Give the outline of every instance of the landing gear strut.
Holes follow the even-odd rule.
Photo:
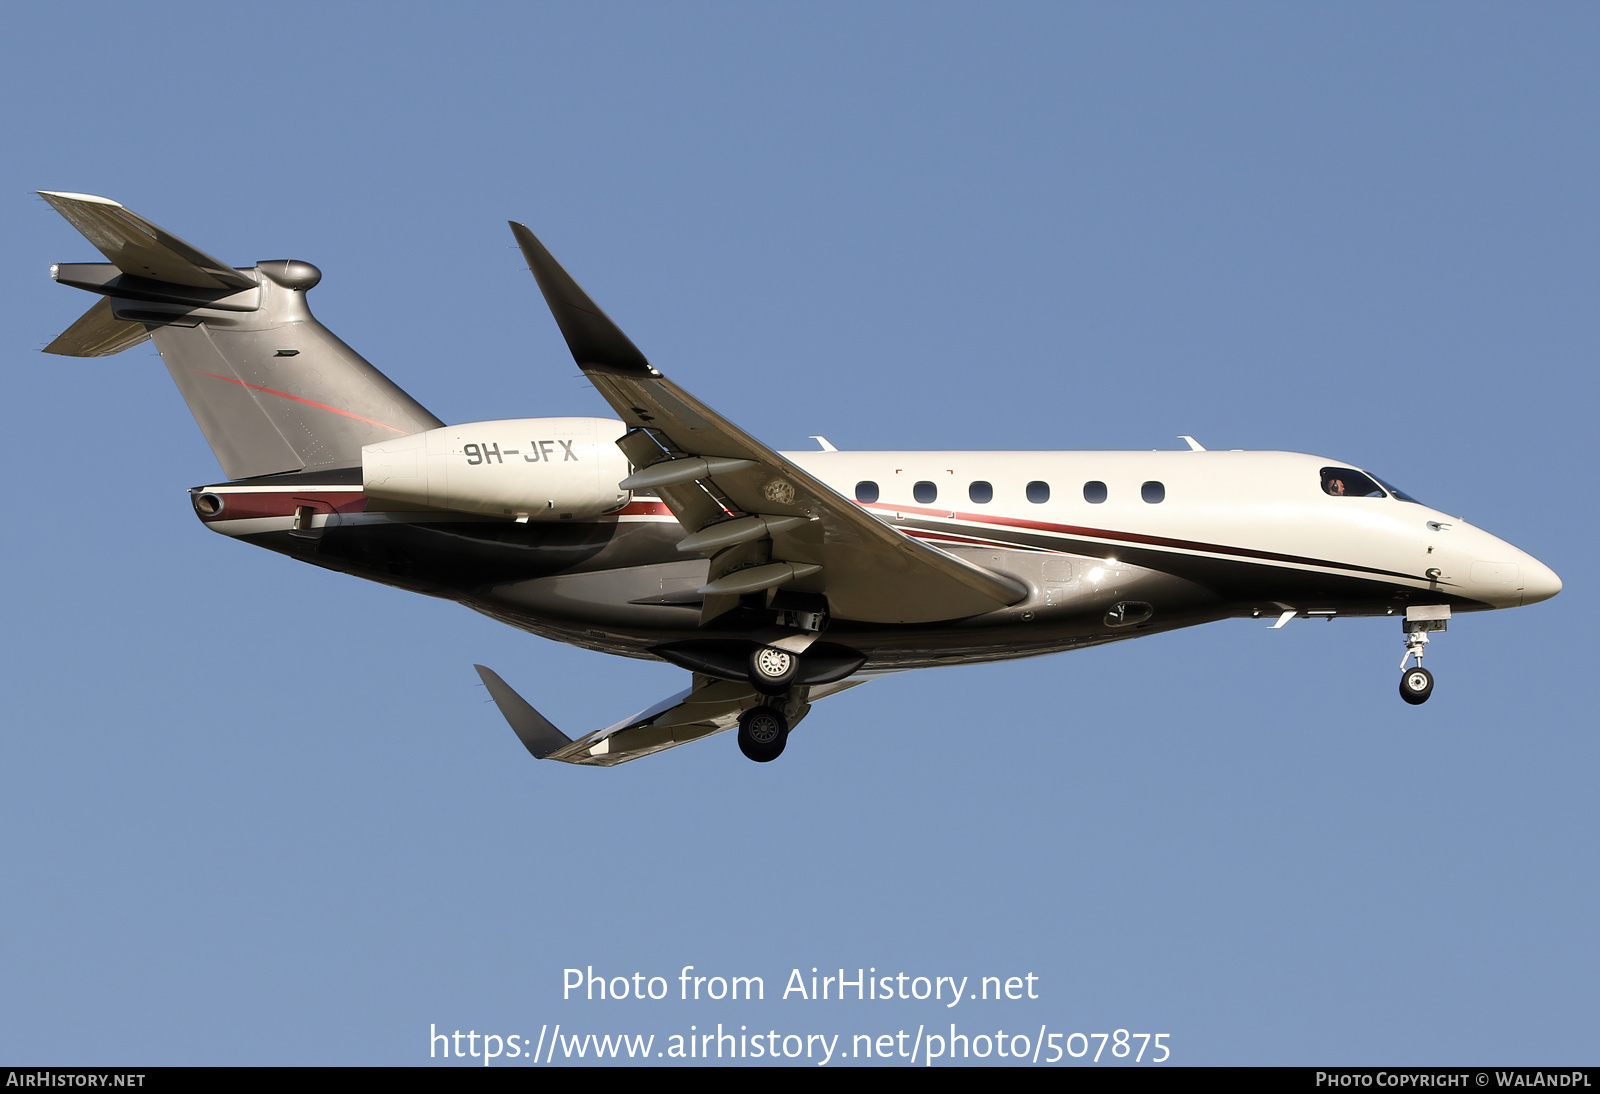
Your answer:
[[[789,727],[788,721],[780,710],[774,707],[763,705],[746,710],[739,718],[738,741],[741,750],[748,759],[763,763],[776,759],[783,752]]]
[[[1450,609],[1445,606],[1410,607],[1403,625],[1407,651],[1401,661],[1402,676],[1399,688],[1402,699],[1410,705],[1419,705],[1427,701],[1433,691],[1434,680],[1430,672],[1422,667],[1422,658],[1429,640],[1429,632],[1441,632],[1446,629]],[[1416,661],[1415,667],[1406,667],[1413,657]]]

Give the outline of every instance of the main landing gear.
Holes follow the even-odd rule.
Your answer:
[[[788,733],[808,712],[811,686],[838,680],[860,668],[867,658],[856,651],[824,643],[816,644],[826,622],[826,601],[819,597],[799,597],[786,602],[772,601],[777,613],[774,622],[783,635],[774,641],[770,635],[749,650],[744,669],[749,685],[764,698],[738,717],[738,743],[743,754],[753,762],[768,763],[783,753]]]
[[[1422,658],[1429,640],[1429,632],[1441,632],[1447,629],[1449,610],[1448,606],[1423,606],[1409,608],[1403,624],[1406,648],[1401,664],[1402,675],[1399,690],[1402,699],[1408,704],[1419,705],[1427,701],[1434,689],[1434,679],[1431,673],[1422,667]],[[1406,667],[1413,657],[1417,661],[1414,667]]]
[[[770,762],[783,753],[790,729],[806,716],[809,710],[809,688],[803,685],[791,686],[782,696],[773,696],[746,710],[739,716],[737,737],[740,749],[747,758],[758,763]]]
[[[789,728],[788,720],[781,711],[772,706],[760,705],[745,711],[739,718],[738,739],[739,747],[746,757],[756,762],[770,762],[783,753]]]
[[[765,763],[776,759],[784,750],[790,723],[778,706],[764,703],[744,712],[739,718],[738,743],[743,754],[752,761]],[[759,646],[752,651],[749,658],[749,680],[757,691],[767,696],[778,697],[788,693],[799,668],[800,660],[794,653],[771,646]]]
[[[787,692],[799,668],[800,660],[795,653],[772,646],[758,646],[752,651],[749,661],[749,679],[756,690],[769,695],[781,695]]]

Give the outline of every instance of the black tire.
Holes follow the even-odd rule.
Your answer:
[[[800,661],[798,655],[770,646],[759,646],[752,651],[749,661],[749,678],[751,683],[760,693],[771,695],[781,695],[787,692],[799,669]]]
[[[1399,690],[1402,698],[1409,704],[1419,705],[1427,701],[1431,694],[1434,686],[1434,681],[1430,672],[1420,666],[1408,669],[1403,672]]]
[[[776,759],[784,750],[789,726],[782,712],[772,707],[758,706],[746,711],[739,719],[738,740],[741,751],[752,761],[763,763]]]

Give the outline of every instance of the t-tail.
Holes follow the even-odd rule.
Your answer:
[[[232,479],[317,469],[360,466],[362,445],[439,427],[439,420],[311,316],[305,294],[320,281],[320,271],[309,263],[292,260],[263,261],[245,269],[228,266],[105,197],[43,191],[40,195],[78,229],[109,261],[105,263],[64,263],[51,267],[54,280],[101,295],[101,299],[48,346],[44,352],[84,357],[112,355],[151,338],[227,475]]]

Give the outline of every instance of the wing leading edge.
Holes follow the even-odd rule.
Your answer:
[[[776,453],[663,376],[590,298],[524,225],[510,225],[576,362],[631,430],[619,443],[638,471],[622,484],[629,489],[655,489],[690,535],[679,548],[712,555],[702,621],[735,607],[742,595],[772,589],[823,595],[834,617],[874,623],[920,623],[969,617],[1014,604],[1028,595],[1021,585],[898,532]]]

